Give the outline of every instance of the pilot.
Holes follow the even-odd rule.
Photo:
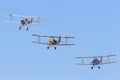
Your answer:
[[[57,45],[57,40],[53,39],[55,45],[56,43]]]
[[[92,62],[93,65],[96,65],[100,63],[100,61],[99,60],[95,58]]]
[[[21,23],[24,27],[25,23],[25,20],[22,19],[21,22]]]

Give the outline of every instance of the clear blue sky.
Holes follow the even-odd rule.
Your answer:
[[[116,54],[117,56],[113,59],[119,61],[120,59],[120,5],[120,1],[118,0],[2,0],[4,1],[0,1],[0,25],[1,23],[0,33],[0,80],[119,80],[120,78],[119,74],[120,74],[120,63],[101,66],[100,70],[96,69],[92,70],[89,68],[92,66],[80,66],[74,65],[79,62],[81,61],[75,59],[76,56],[91,56],[111,54]],[[46,46],[42,45],[34,44],[32,42],[33,40],[37,40],[37,38],[33,37],[32,34],[53,35],[60,36],[58,35],[69,36],[75,36],[76,38],[72,41],[76,44],[75,46],[67,47],[58,47],[56,51],[52,48],[49,50],[46,49]],[[29,31],[27,32],[24,27],[24,29],[20,31],[18,29],[19,25],[15,24],[7,23],[3,22],[10,17],[8,17],[3,14],[7,13],[13,13],[21,15],[36,16],[41,16],[46,17],[46,19],[42,21],[47,25],[44,27],[30,27]]]

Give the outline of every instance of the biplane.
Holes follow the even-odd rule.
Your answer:
[[[73,38],[75,37],[67,36],[46,36],[33,34],[31,35],[38,37],[38,41],[33,41],[33,43],[44,44],[44,45],[48,45],[47,48],[48,50],[50,47],[54,47],[55,51],[57,47],[58,46],[70,46],[75,44],[70,44],[68,43],[68,39]],[[49,41],[45,42],[43,42],[42,43],[41,38],[45,37],[43,38],[49,38]],[[61,39],[63,39],[64,37],[65,41],[61,41]]]
[[[8,22],[18,24],[20,25],[19,28],[20,31],[24,25],[25,26],[27,27],[26,29],[28,32],[28,27],[30,26],[44,26],[44,24],[41,24],[41,19],[44,19],[44,17],[40,17],[30,16],[24,16],[13,14],[7,14],[5,15],[10,16],[10,20],[5,21]]]
[[[80,58],[81,59],[81,63],[76,64],[79,65],[92,65],[91,69],[92,69],[97,66],[98,68],[99,69],[100,69],[100,65],[109,64],[118,62],[116,61],[110,61],[110,57],[115,56],[117,55],[112,54],[112,55],[98,56],[85,56],[77,57],[75,58]],[[89,63],[85,63],[84,59],[86,58],[92,58],[92,61]]]

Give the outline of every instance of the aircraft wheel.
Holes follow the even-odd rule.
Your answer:
[[[46,48],[49,49],[49,46]]]
[[[100,69],[100,66],[98,66],[98,69]]]
[[[93,67],[90,68],[93,69]]]
[[[19,30],[21,30],[21,26],[19,26]]]
[[[53,48],[56,50],[56,47]]]
[[[28,32],[28,28],[27,26],[27,30]]]

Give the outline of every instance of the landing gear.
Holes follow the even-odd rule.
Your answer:
[[[100,69],[100,66],[98,66],[98,69]],[[93,67],[90,68],[93,69]]]
[[[100,66],[98,66],[98,69],[100,69]]]
[[[23,27],[19,26],[19,30],[21,30],[21,28]]]
[[[49,49],[49,46],[46,48]]]
[[[26,30],[28,31],[28,26]]]
[[[56,47],[53,48],[56,50]]]
[[[93,69],[93,67],[90,68]]]
[[[47,46],[47,50],[48,49],[51,47]],[[58,47],[54,47],[55,51],[57,48]]]

